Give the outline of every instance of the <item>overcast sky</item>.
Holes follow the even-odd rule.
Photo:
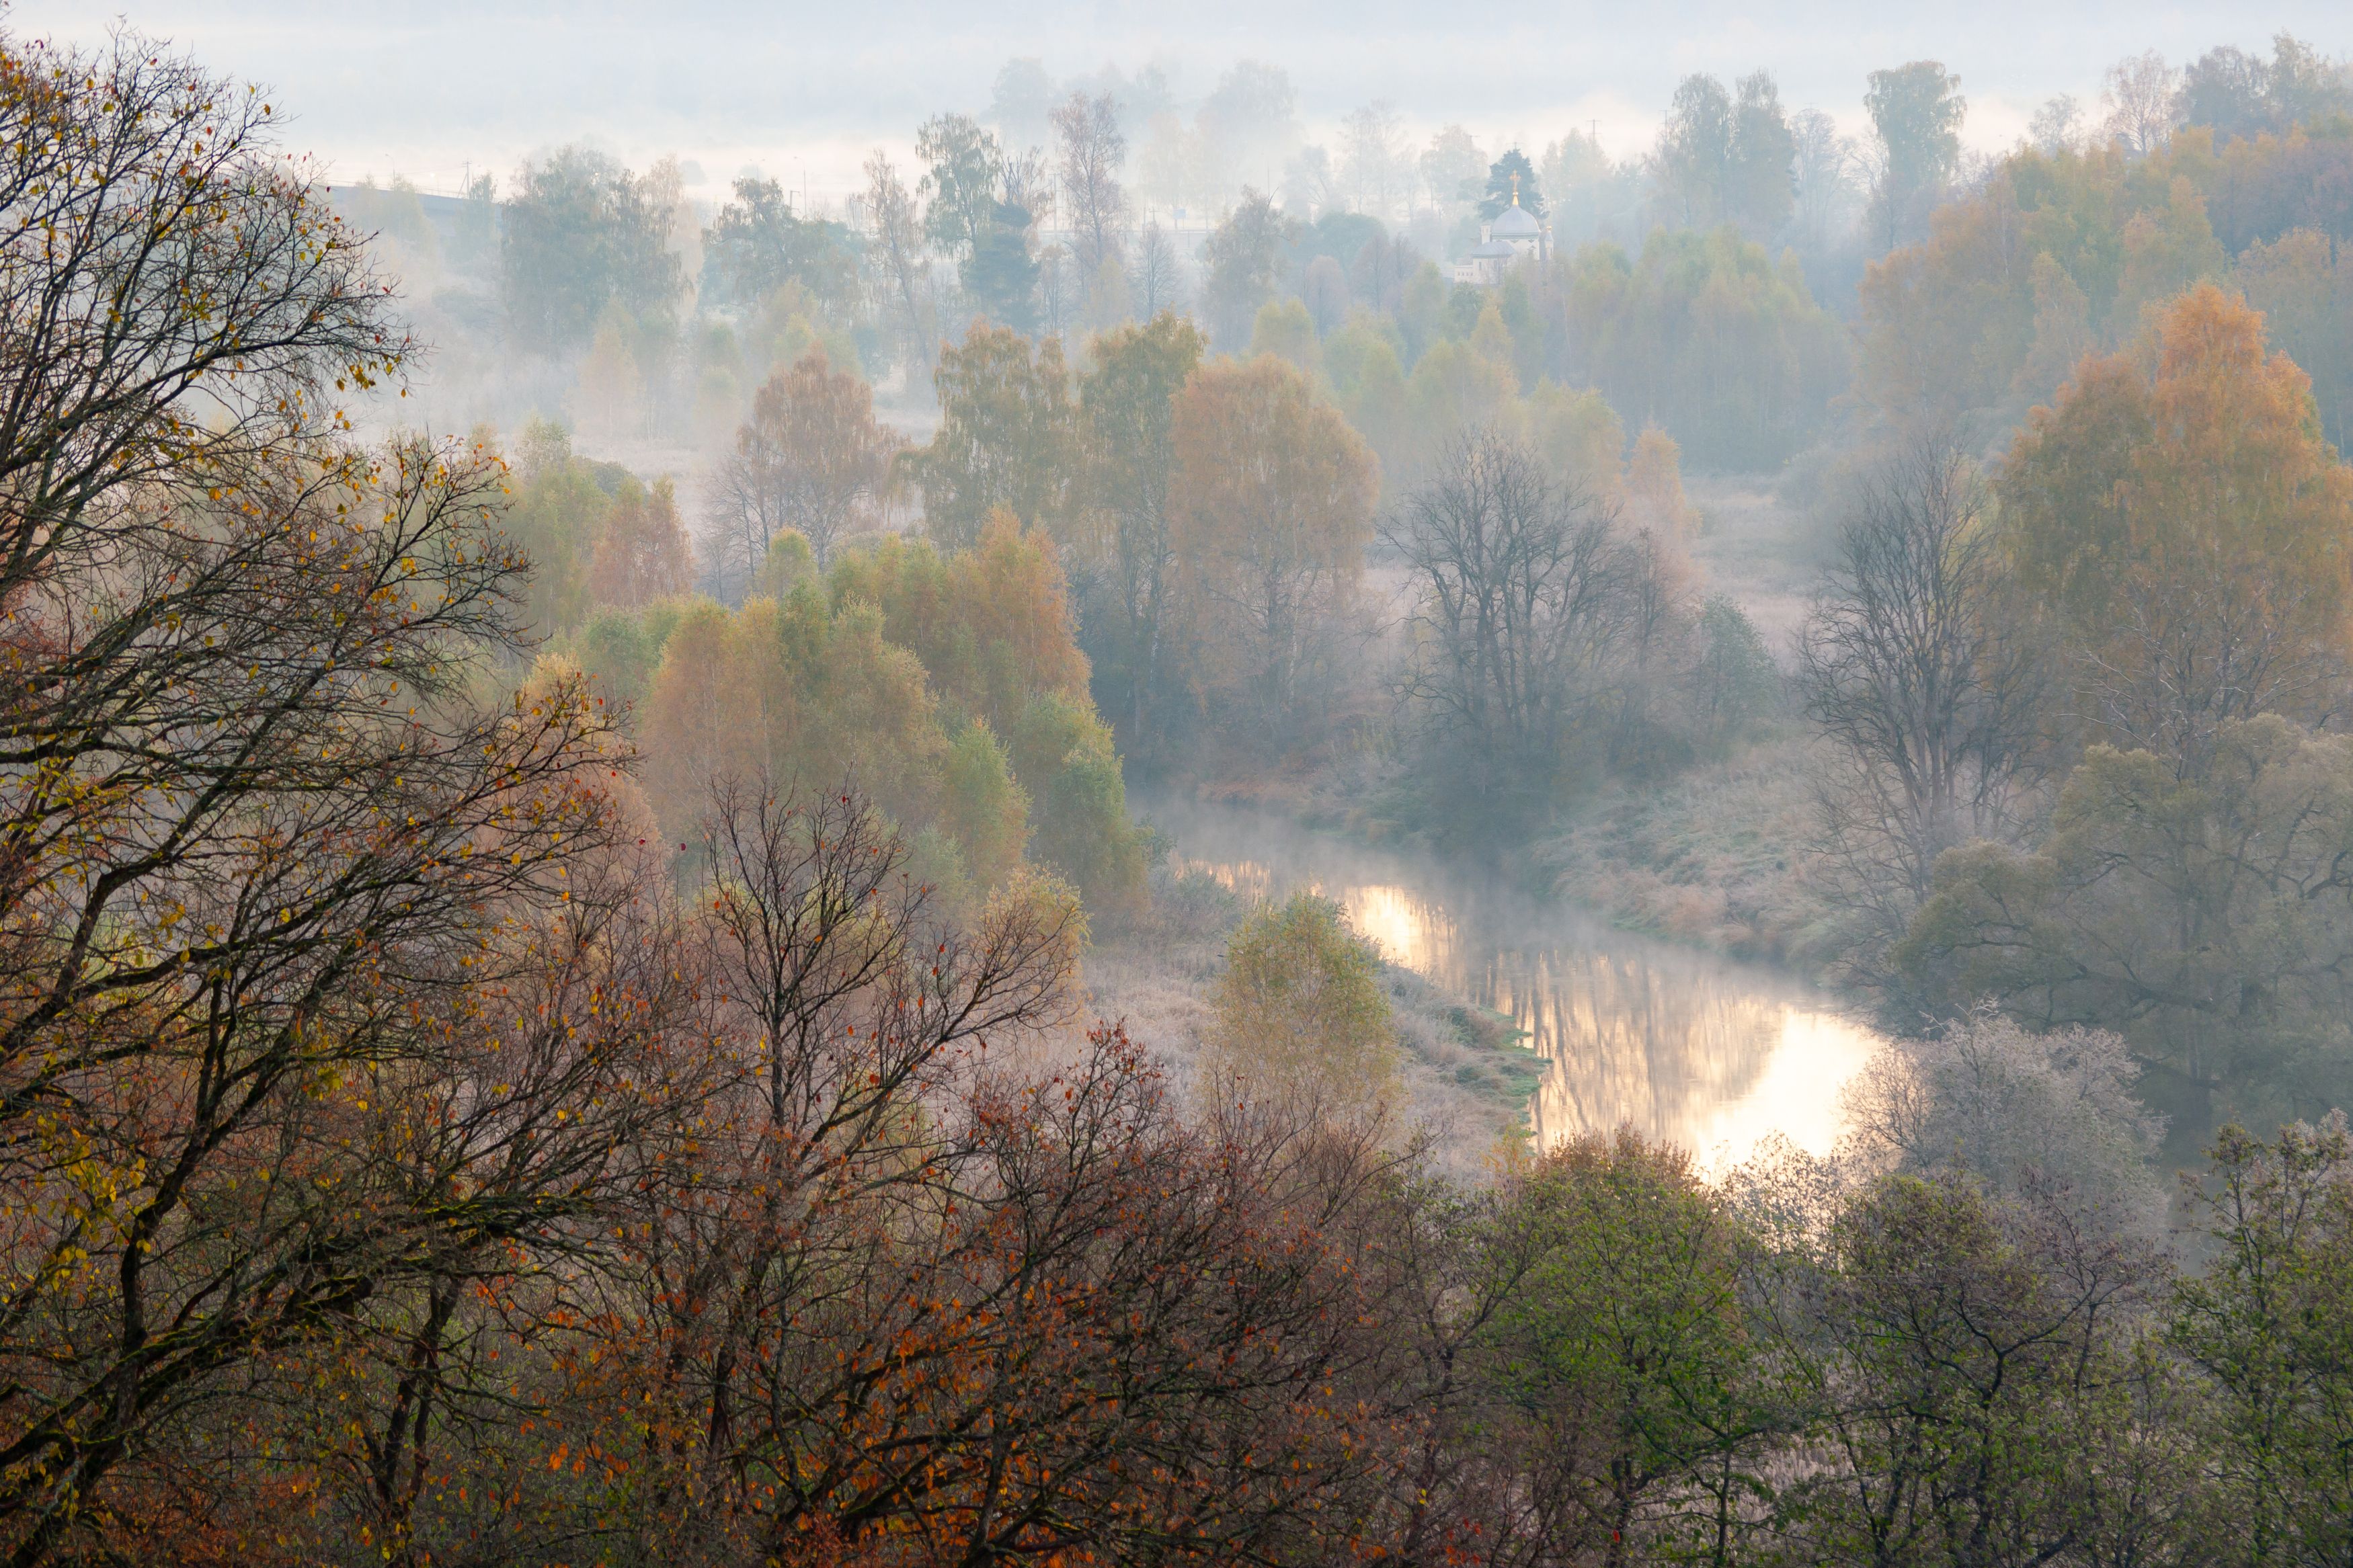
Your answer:
[[[107,5],[17,0],[5,25],[20,33],[96,41],[117,21],[177,41],[216,69],[269,86],[296,114],[291,142],[320,155],[338,181],[405,174],[427,188],[456,189],[467,166],[508,174],[524,155],[568,141],[586,141],[638,165],[669,153],[701,167],[712,195],[746,164],[836,195],[852,186],[860,156],[877,143],[904,150],[919,120],[947,107],[979,110],[1008,57],[1039,57],[1055,76],[1157,63],[1191,100],[1237,58],[1258,58],[1288,70],[1313,138],[1360,103],[1386,98],[1418,135],[1459,120],[1491,147],[1514,140],[1532,147],[1592,121],[1616,157],[1646,149],[1674,83],[1687,72],[1773,71],[1789,108],[1817,105],[1856,130],[1866,72],[1915,58],[1938,58],[1961,77],[1971,143],[1990,150],[2014,142],[2036,104],[2057,91],[2095,100],[2104,68],[2120,56],[2155,47],[2178,63],[2220,42],[2256,50],[2284,28],[2334,57],[2353,50],[2353,2],[2167,5],[1976,0],[1969,4],[1567,3],[1220,0],[1155,5],[1134,0],[1017,0],[958,7],[893,0],[574,5],[429,0],[121,0]]]

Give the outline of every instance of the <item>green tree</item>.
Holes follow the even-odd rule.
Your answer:
[[[1656,162],[1660,182],[1679,226],[1705,228],[1724,220],[1727,213],[1734,183],[1735,112],[1732,100],[1719,79],[1704,73],[1687,76],[1676,88],[1662,135]]]
[[[1213,1060],[1259,1089],[1346,1109],[1365,1109],[1395,1093],[1397,1038],[1377,954],[1332,901],[1303,891],[1280,905],[1261,906],[1238,928],[1229,942],[1226,971],[1214,997],[1214,1020],[1207,1044]]]
[[[1242,199],[1207,240],[1203,253],[1205,278],[1200,300],[1208,315],[1212,342],[1221,349],[1234,353],[1247,344],[1260,308],[1271,296],[1283,269],[1285,250],[1297,235],[1298,223],[1276,209],[1268,195],[1246,189]]]
[[[1795,205],[1796,141],[1779,100],[1777,86],[1770,74],[1760,70],[1740,79],[1734,110],[1726,204],[1728,216],[1741,223],[1752,237],[1769,241],[1786,224]]]
[[[1534,1265],[1493,1317],[1474,1352],[1487,1413],[1486,1442],[1507,1452],[1550,1528],[1546,1544],[1563,1560],[1616,1565],[1659,1561],[1736,1562],[1755,1508],[1754,1466],[1780,1424],[1743,1301],[1746,1237],[1723,1196],[1698,1180],[1685,1153],[1624,1131],[1581,1135],[1510,1174],[1499,1224],[1521,1237]]]
[[[1122,726],[1130,755],[1151,754],[1170,702],[1170,599],[1176,582],[1171,496],[1176,460],[1174,430],[1174,400],[1201,362],[1207,344],[1197,326],[1172,312],[1163,312],[1143,326],[1124,326],[1094,340],[1080,389],[1091,500],[1110,517],[1108,545],[1118,625],[1109,657],[1095,660],[1094,679],[1101,700]]]
[[[1925,232],[1927,208],[1940,196],[1957,169],[1960,153],[1959,131],[1967,103],[1958,92],[1958,80],[1937,61],[1915,61],[1900,68],[1872,72],[1865,99],[1878,148],[1880,167],[1873,201],[1873,240],[1878,250],[1891,250]]]
[[[1816,438],[1848,376],[1844,332],[1812,298],[1793,257],[1779,261],[1729,225],[1709,232],[1654,230],[1635,259],[1606,243],[1586,247],[1568,259],[1548,298],[1561,342],[1556,375],[1598,388],[1630,427],[1654,421],[1672,435],[1695,465],[1756,467],[1781,462]]]
[[[2292,1125],[2267,1145],[2235,1125],[2223,1129],[2211,1151],[2214,1176],[2189,1190],[2220,1257],[2203,1274],[2179,1283],[2172,1316],[2171,1339],[2200,1371],[2215,1399],[2204,1415],[2217,1483],[2217,1563],[2253,1565],[2336,1563],[2353,1551],[2353,1145],[2341,1111],[2318,1127]]]
[[[533,626],[543,634],[567,631],[580,625],[591,609],[590,571],[593,555],[623,474],[575,458],[567,432],[551,421],[534,420],[523,429],[513,454],[514,492],[500,526],[533,566],[525,603]]]
[[[857,281],[857,258],[848,229],[837,222],[797,216],[778,182],[746,175],[734,183],[733,198],[703,233],[703,269],[700,293],[703,302],[749,307],[762,301],[788,282],[799,282],[818,300],[837,309],[849,304]]]
[[[1147,868],[1142,836],[1128,816],[1123,775],[1111,732],[1083,699],[1049,692],[1031,700],[1016,728],[1010,751],[1017,774],[1030,796],[1036,858],[1074,884],[1094,910],[1117,919],[1141,912]]]
[[[1515,203],[1541,220],[1546,213],[1545,200],[1539,186],[1535,168],[1524,152],[1515,146],[1507,150],[1488,167],[1484,190],[1477,206],[1482,218],[1492,221]]]
[[[1059,340],[1049,337],[1035,347],[1014,329],[975,321],[961,345],[944,350],[934,380],[942,409],[941,422],[930,444],[907,455],[907,473],[923,489],[925,529],[943,552],[972,548],[991,511],[1003,507],[1025,523],[1061,538],[1071,521],[1071,489],[1077,468],[1077,421]]]
[[[1947,852],[1894,960],[1926,1005],[1942,1010],[1993,1000],[2038,1027],[2067,1022],[2113,1029],[2129,1041],[2158,1104],[2195,1129],[2212,1126],[2215,1111],[2303,1114],[2343,1103],[2353,1089],[2346,1020],[2353,997],[2343,976],[2353,961],[2353,908],[2340,871],[2353,836],[2353,740],[2308,731],[2276,714],[2221,726],[2206,766],[2193,778],[2154,753],[2093,746],[2059,791],[2047,837],[2031,854],[1984,843]]]
[[[617,304],[636,320],[666,317],[677,301],[682,284],[679,258],[669,247],[671,212],[658,202],[650,184],[601,153],[573,145],[523,165],[506,204],[501,249],[502,298],[512,328],[522,344],[543,353],[562,353],[586,346],[608,305]]]
[[[917,132],[917,157],[930,168],[917,194],[925,203],[924,228],[934,244],[955,259],[965,293],[986,317],[1018,331],[1028,332],[1034,321],[1039,266],[1029,248],[1030,211],[1014,190],[1016,169],[993,135],[967,115],[947,114],[928,121]]]
[[[2087,1434],[2125,1427],[2135,1321],[2158,1272],[2141,1251],[2105,1240],[2043,1208],[1989,1201],[1967,1179],[1894,1175],[1872,1183],[1839,1205],[1820,1234],[1762,1264],[1759,1280],[1760,1323],[1818,1460],[1780,1492],[1778,1512],[1803,1561],[1874,1565],[2050,1563],[2088,1537],[2100,1479],[2089,1468]]]
[[[984,719],[974,719],[959,733],[944,760],[943,824],[958,843],[965,868],[982,889],[995,887],[1020,862],[1029,834],[1029,801],[1013,776],[1007,751]]]

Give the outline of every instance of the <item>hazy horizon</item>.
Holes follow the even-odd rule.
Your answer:
[[[1182,103],[1198,99],[1235,60],[1259,59],[1288,72],[1310,140],[1329,139],[1341,115],[1374,99],[1390,101],[1418,142],[1449,121],[1467,124],[1485,145],[1539,145],[1574,128],[1595,128],[1615,159],[1647,151],[1676,81],[1689,72],[1773,72],[1787,105],[1824,109],[1850,133],[1862,128],[1864,78],[1872,68],[1934,58],[1957,73],[1969,107],[1963,139],[1979,152],[2012,144],[2041,101],[2064,91],[2096,108],[2102,69],[2117,58],[2155,47],[2177,63],[2221,43],[2255,50],[2286,29],[2331,56],[2353,50],[2353,10],[2295,0],[2258,11],[2209,3],[2151,11],[2117,5],[2048,8],[2006,0],[1965,14],[1854,5],[1674,5],[1611,21],[1595,5],[1546,6],[1509,0],[1468,14],[1384,0],[1346,8],[1208,2],[1176,16],[1125,0],[1063,7],[1026,0],[975,11],[890,1],[848,12],[799,6],[769,17],[743,4],[682,5],[657,19],[639,7],[393,3],[329,18],[284,0],[139,0],[106,6],[31,0],[8,13],[18,32],[88,44],[119,23],[192,51],[211,68],[270,88],[291,113],[288,145],[317,155],[336,182],[406,177],[426,189],[455,190],[470,171],[508,175],[528,155],[573,141],[595,145],[638,167],[668,153],[701,169],[697,195],[716,195],[746,166],[836,200],[856,184],[858,160],[877,144],[903,153],[919,121],[944,110],[984,110],[997,72],[1010,58],[1038,58],[1055,79],[1158,65]]]

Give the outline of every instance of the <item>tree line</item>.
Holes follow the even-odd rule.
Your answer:
[[[1176,1085],[1116,1025],[1081,1026],[1085,933],[1141,857],[1064,604],[1174,572],[1173,656],[1250,741],[1305,689],[1374,524],[1364,443],[1282,359],[1216,364],[1172,315],[1093,351],[1073,394],[1055,350],[983,326],[940,369],[949,419],[910,462],[941,503],[933,540],[822,545],[790,520],[822,487],[792,489],[740,608],[679,602],[675,499],[534,432],[512,468],[482,443],[352,434],[356,395],[398,382],[414,351],[364,242],[280,154],[272,106],[127,33],[95,52],[3,43],[0,556],[0,1547],[13,1563],[1487,1562],[2320,1563],[2348,1550],[2353,1156],[2341,1119],[2259,1140],[2226,1125],[2184,1204],[2195,1263],[2157,1247],[2141,1063],[2225,1075],[2258,1022],[2302,1016],[2325,1041],[2341,746],[2329,730],[2350,483],[2253,311],[2210,288],[2174,300],[2135,351],[2086,361],[1989,480],[1935,446],[1859,489],[1841,583],[1810,633],[1806,698],[1890,808],[1878,854],[1931,858],[1918,908],[1880,940],[1891,973],[1963,993],[1961,1015],[1858,1087],[1856,1142],[1832,1162],[1781,1151],[1718,1180],[1628,1134],[1503,1155],[1489,1184],[1450,1185],[1371,1096],[1386,1045],[1362,948],[1313,903],[1266,911],[1238,932],[1217,1013],[1230,1074]],[[1475,737],[1498,799],[1559,761],[1546,734],[1645,750],[1707,708],[1690,679],[1731,658],[1675,588],[1662,447],[1620,509],[1504,433],[1450,447],[1388,530],[1416,591],[1411,695],[1441,750]],[[2095,1012],[2147,972],[2099,965],[2218,917],[2292,962],[2232,973],[2201,944],[2156,994]],[[775,479],[805,395],[865,439],[856,398],[810,359],[776,397],[775,447],[742,447],[747,486]],[[643,686],[651,756],[569,648]],[[2033,839],[1948,848],[1976,810],[2017,812]],[[520,536],[576,501],[597,527],[544,532],[545,580]],[[1987,952],[2024,978],[1970,991]]]
[[[1989,1004],[2039,1027],[2089,1024],[2118,1030],[2147,1066],[2156,1101],[2194,1127],[2232,1115],[2315,1114],[2344,1100],[2346,1052],[2336,980],[2345,950],[2341,735],[2353,473],[2321,435],[2308,376],[2268,341],[2258,311],[2207,283],[2147,313],[2139,340],[2115,353],[2086,355],[1995,463],[1981,468],[1932,412],[1865,468],[1849,503],[1833,572],[1800,643],[1800,700],[1831,748],[1820,788],[1820,851],[1854,939],[1848,956],[1899,1017],[1940,1016]]]

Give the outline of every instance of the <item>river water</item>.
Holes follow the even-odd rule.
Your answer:
[[[1303,888],[1335,900],[1390,962],[1413,971],[1451,995],[1513,1019],[1546,1066],[1527,1114],[1535,1139],[1546,1145],[1576,1131],[1630,1123],[1647,1135],[1680,1143],[1710,1171],[1736,1163],[1774,1132],[1814,1153],[1828,1153],[1841,1132],[1841,1089],[1878,1047],[1877,1036],[1841,1014],[1831,998],[1772,970],[1616,931],[1573,909],[1540,903],[1418,856],[1369,850],[1248,810],[1166,803],[1145,814],[1173,841],[1172,869],[1207,874],[1248,899],[1279,898]]]

